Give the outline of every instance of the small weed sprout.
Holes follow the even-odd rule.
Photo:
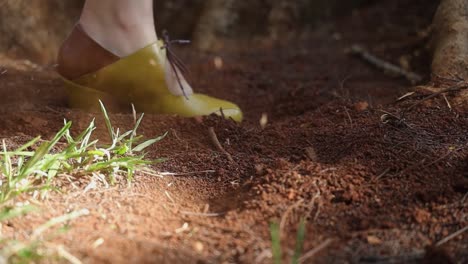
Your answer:
[[[274,264],[279,264],[283,263],[282,258],[281,236],[280,225],[276,222],[272,222],[270,225],[270,230],[272,246],[271,247],[272,255]],[[292,264],[299,264],[302,253],[304,242],[306,230],[306,219],[302,217],[299,223],[297,232],[296,236],[296,240],[294,254],[291,261]]]

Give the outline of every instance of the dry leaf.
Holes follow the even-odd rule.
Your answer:
[[[375,236],[371,235],[367,236],[367,242],[372,245],[378,245],[382,243],[382,240],[379,238]]]

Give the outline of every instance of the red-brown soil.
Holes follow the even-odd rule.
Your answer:
[[[437,1],[382,1],[379,5],[363,8],[295,42],[280,46],[254,45],[221,54],[201,54],[182,51],[180,55],[190,62],[196,90],[237,102],[245,112],[246,120],[241,125],[210,116],[201,123],[191,119],[147,114],[139,132],[150,138],[168,131],[169,136],[148,151],[151,158],[166,157],[167,161],[156,166],[157,170],[181,174],[162,178],[138,174],[132,187],[117,186],[92,190],[86,193],[77,188],[63,194],[56,193],[41,203],[42,214],[30,214],[4,226],[1,232],[20,235],[52,217],[83,208],[90,209],[90,215],[71,222],[71,230],[55,239],[85,263],[272,263],[269,225],[273,220],[281,224],[284,259],[289,259],[294,248],[297,227],[301,217],[308,218],[304,254],[321,246],[325,247],[304,263],[468,263],[468,233],[462,234],[437,247],[437,242],[468,225],[468,113],[460,106],[452,105],[451,110],[442,95],[405,111],[425,96],[421,93],[401,102],[394,100],[412,89],[406,80],[388,76],[359,59],[346,54],[345,49],[354,43],[361,43],[373,53],[397,64],[401,58],[409,58],[411,69],[429,79],[429,56],[426,46],[427,36],[421,33],[427,31]],[[62,84],[50,68],[17,67],[21,62],[13,62],[0,77],[0,136],[13,146],[40,134],[49,139],[62,125],[64,118],[74,121],[74,132],[83,129],[95,115],[67,108]],[[111,114],[115,126],[127,129],[134,123],[131,113]],[[208,127],[213,127],[222,145],[233,158],[233,163],[213,145],[208,132]],[[98,134],[105,140],[104,122],[98,114]],[[216,55],[223,58],[223,69],[216,69],[212,61]],[[268,123],[263,129],[258,122],[263,114],[268,115]],[[101,246],[94,242],[103,238]]]

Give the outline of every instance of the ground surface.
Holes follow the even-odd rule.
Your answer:
[[[169,158],[154,169],[181,174],[162,178],[140,174],[131,188],[117,186],[84,192],[79,187],[37,203],[44,208],[43,214],[31,214],[2,227],[3,234],[27,235],[23,230],[30,230],[48,218],[86,207],[92,213],[71,223],[71,229],[54,241],[66,246],[75,256],[88,263],[178,263],[271,263],[269,222],[280,222],[285,259],[289,258],[294,246],[297,226],[301,217],[308,217],[304,252],[323,248],[304,263],[437,263],[468,263],[468,234],[460,235],[437,247],[437,242],[468,225],[468,114],[459,106],[449,107],[441,96],[403,112],[424,96],[418,95],[398,103],[394,100],[409,91],[410,84],[406,80],[387,76],[359,59],[345,54],[344,50],[355,42],[361,43],[375,54],[395,63],[409,61],[412,70],[428,78],[428,58],[424,35],[435,7],[425,1],[384,1],[380,6],[360,9],[298,42],[283,47],[257,46],[222,54],[223,68],[215,69],[212,54],[181,53],[191,65],[195,86],[201,91],[238,102],[247,118],[241,125],[212,116],[203,122],[169,116],[146,115],[140,133],[152,137],[168,131],[170,136],[149,151],[149,156]],[[76,131],[83,129],[95,115],[67,108],[62,85],[52,69],[37,68],[3,59],[7,71],[0,78],[0,135],[11,147],[38,135],[49,138],[62,126],[64,117],[73,121]],[[130,128],[133,122],[132,114],[114,114],[110,117],[119,128]],[[216,149],[209,137],[208,127],[213,127],[221,143],[234,161]],[[99,135],[105,138],[104,122],[98,115]],[[259,122],[263,113],[269,118],[263,129]]]

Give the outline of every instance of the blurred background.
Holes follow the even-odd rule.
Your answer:
[[[224,44],[230,40],[244,40],[266,42],[282,41],[303,36],[308,32],[331,17],[341,16],[351,13],[355,8],[377,3],[377,0],[349,0],[345,1],[333,0],[254,0],[246,1],[224,0],[156,0],[155,5],[155,14],[158,31],[164,29],[168,30],[172,38],[190,39],[194,41],[194,46],[202,50],[215,50],[223,48]],[[84,0],[0,0],[0,53],[5,53],[11,56],[27,58],[36,63],[45,64],[53,63],[58,47],[78,18]]]

